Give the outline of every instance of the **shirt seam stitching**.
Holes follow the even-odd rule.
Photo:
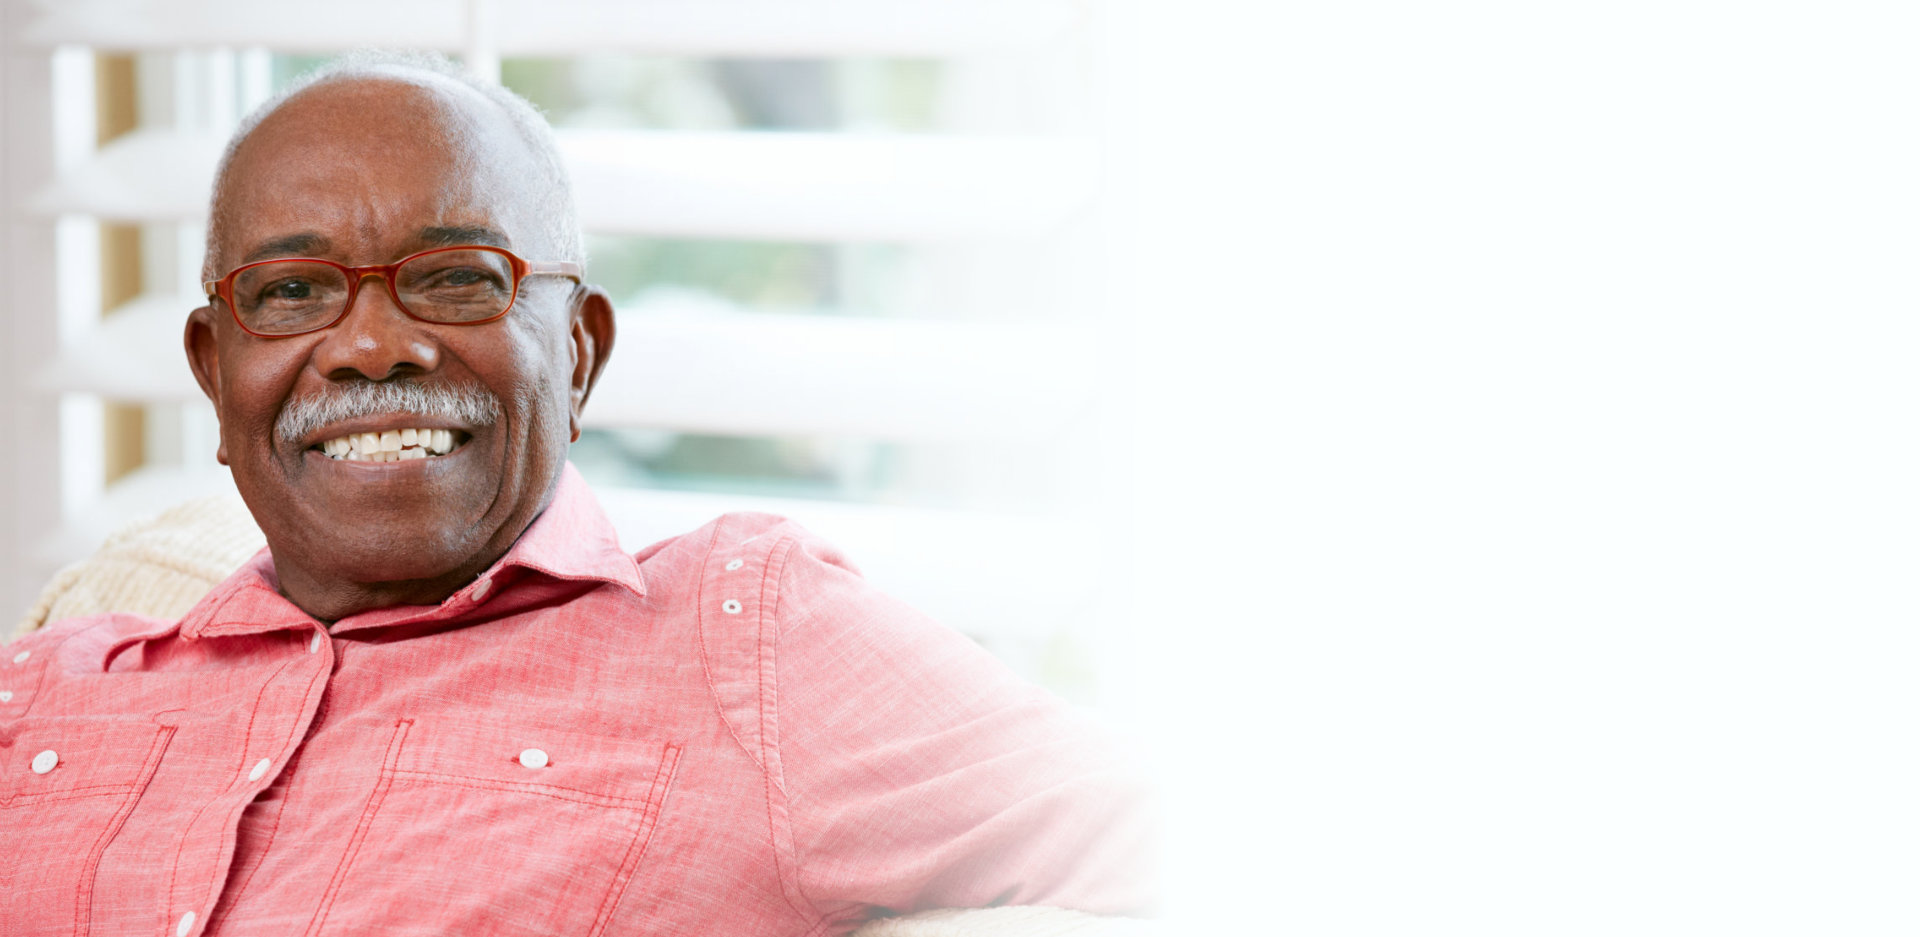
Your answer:
[[[728,717],[726,703],[718,689],[714,679],[715,666],[707,649],[708,629],[707,625],[708,613],[706,602],[712,558],[719,545],[721,527],[716,527],[699,567],[701,572],[695,598],[696,612],[697,643],[707,687],[717,715],[738,747],[765,772],[765,766],[757,752],[745,742],[733,719]]]
[[[127,800],[120,805],[89,851],[89,857],[82,873],[83,888],[76,898],[75,937],[84,937],[91,931],[94,898],[101,860],[106,850],[118,836],[133,811],[151,783],[160,761],[177,730],[177,726],[159,725],[141,770],[140,779],[128,793]]]
[[[660,762],[642,812],[642,823],[615,873],[615,882],[600,902],[593,924],[586,937],[600,937],[608,928],[634,878],[658,828],[665,801],[677,770],[682,749],[677,745],[668,742],[662,746]]]
[[[770,553],[762,583],[760,606],[763,631],[758,642],[762,655],[768,659],[759,675],[765,681],[760,688],[762,716],[761,743],[764,754],[763,768],[769,783],[768,809],[770,823],[776,822],[772,793],[778,790],[781,803],[778,820],[782,821],[791,851],[789,876],[793,890],[807,906],[815,921],[813,932],[822,931],[826,918],[803,884],[800,849],[795,833],[790,793],[784,777],[784,759],[779,747],[778,713],[779,675],[778,665],[779,611],[783,591],[780,587],[793,549],[799,542],[798,536],[788,535],[776,544]]]
[[[406,737],[415,720],[403,717],[396,721],[383,762],[381,773],[373,791],[369,795],[355,829],[347,842],[345,851],[324,892],[315,918],[311,920],[304,933],[309,937],[318,933],[324,925],[339,890],[353,866],[358,853],[392,785],[393,773],[404,750]]]

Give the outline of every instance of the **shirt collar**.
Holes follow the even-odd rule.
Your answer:
[[[442,617],[453,618],[479,604],[474,594],[479,583],[512,578],[501,575],[509,569],[522,569],[560,580],[610,583],[643,597],[646,589],[636,563],[619,545],[617,533],[582,478],[570,462],[565,464],[551,502],[495,564],[437,606],[399,606],[374,610],[336,622],[334,632]],[[317,622],[280,594],[270,549],[263,549],[205,597],[182,618],[181,633],[185,638],[254,633],[317,626]]]
[[[614,528],[584,480],[570,462],[565,464],[552,501],[493,568],[490,572],[511,567],[521,567],[563,580],[604,582],[626,588],[637,596],[645,596],[645,586],[633,557],[623,551]]]

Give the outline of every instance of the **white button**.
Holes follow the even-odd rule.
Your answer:
[[[257,781],[266,774],[271,765],[270,759],[262,759],[255,764],[248,774],[249,781]]]
[[[23,650],[14,656],[11,660],[16,664],[25,662],[30,656],[30,651]]]
[[[744,561],[740,559],[736,559],[729,561],[725,566],[726,571],[733,571],[738,569],[744,565]]]
[[[728,599],[723,602],[722,607],[725,612],[729,614],[737,614],[742,610],[742,606],[739,601],[732,599]]]
[[[525,767],[531,769],[538,769],[546,767],[550,761],[546,752],[537,748],[529,748],[520,753],[519,762]]]
[[[0,703],[10,702],[13,697],[12,691],[0,690]]]
[[[54,750],[46,750],[37,754],[31,761],[31,769],[34,773],[43,775],[52,771],[59,761],[59,755]]]
[[[195,912],[191,911],[187,911],[182,916],[176,928],[177,937],[184,937],[192,931],[196,918]]]
[[[322,633],[316,632],[310,641],[309,646],[309,653],[315,653],[320,645],[322,638]]]
[[[483,601],[489,592],[491,587],[491,581],[483,578],[477,582],[471,594],[472,600],[475,602]]]

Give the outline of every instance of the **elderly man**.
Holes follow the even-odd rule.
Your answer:
[[[1143,903],[1137,790],[1105,742],[1058,702],[1016,680],[968,641],[872,591],[833,549],[777,517],[733,515],[629,556],[564,455],[615,339],[607,294],[582,282],[580,237],[549,130],[526,102],[429,62],[358,60],[316,78],[266,106],[237,133],[216,181],[207,250],[208,303],[188,318],[187,358],[222,421],[220,453],[270,545],[175,623],[121,614],[70,620],[24,637],[0,657],[0,930],[8,934],[834,934],[876,915],[937,906],[1052,904],[1116,913]]]

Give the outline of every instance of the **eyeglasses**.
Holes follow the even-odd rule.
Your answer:
[[[460,246],[423,251],[386,265],[349,266],[313,258],[274,259],[241,265],[219,280],[203,283],[210,301],[223,300],[245,332],[262,337],[288,337],[328,328],[340,321],[351,306],[363,279],[370,275],[381,276],[394,303],[413,319],[436,324],[477,325],[501,318],[512,308],[522,281],[533,275],[562,275],[580,283],[582,269],[576,262],[530,262],[500,247]]]

